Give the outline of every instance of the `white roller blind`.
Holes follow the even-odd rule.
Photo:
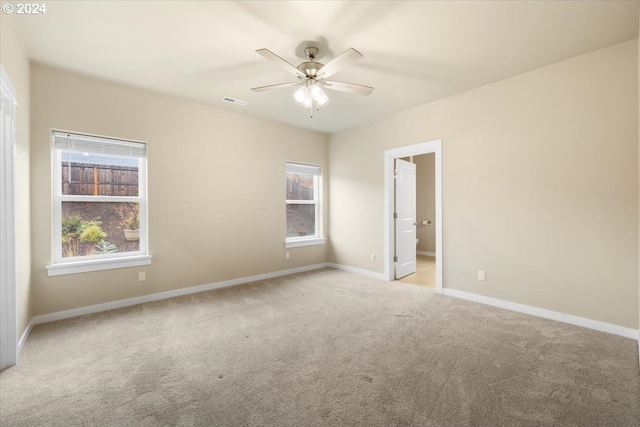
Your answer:
[[[287,162],[286,165],[286,172],[289,173],[306,175],[321,176],[321,167],[316,165],[303,164],[299,163],[295,163]]]
[[[143,143],[107,138],[55,131],[53,133],[53,147],[56,149],[67,150],[100,154],[142,158],[146,157],[146,144]]]

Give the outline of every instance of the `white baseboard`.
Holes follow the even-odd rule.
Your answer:
[[[268,273],[229,280],[191,287],[147,295],[121,300],[52,313],[35,316],[30,323],[34,325],[85,315],[141,304],[175,297],[228,287],[293,274],[324,268],[330,266],[324,263]]]
[[[31,319],[28,324],[23,333],[18,343],[17,353],[18,359],[27,340],[29,336],[34,324],[33,319]]]
[[[418,255],[429,256],[435,257],[436,255],[436,253],[434,252],[420,251],[416,251],[417,256]]]
[[[358,268],[343,265],[332,263],[328,263],[327,266],[332,268],[357,274],[380,280],[389,281],[384,274]]]
[[[639,339],[639,331],[634,329],[593,320],[558,312],[534,307],[466,292],[447,288],[443,288],[443,294],[446,295],[472,301],[505,309],[526,314],[570,324],[637,340]]]

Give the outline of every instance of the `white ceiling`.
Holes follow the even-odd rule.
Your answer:
[[[45,15],[13,15],[32,60],[197,102],[329,133],[365,124],[394,113],[617,43],[637,38],[640,1],[245,1],[48,1]],[[325,63],[349,47],[357,48],[365,57],[333,76],[337,80],[373,86],[375,90],[367,97],[329,91],[330,101],[311,119],[308,112],[293,100],[294,88],[258,93],[250,92],[251,87],[295,81],[295,77],[255,53],[256,49],[267,48],[296,65],[304,60],[304,47],[312,43],[321,49],[318,60]],[[243,107],[221,101],[223,95],[250,102]]]

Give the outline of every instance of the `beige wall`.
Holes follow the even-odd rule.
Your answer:
[[[416,165],[416,209],[417,223],[416,230],[419,241],[417,247],[418,252],[419,251],[436,253],[435,226],[435,154],[423,154],[425,155],[414,156],[413,160]],[[421,224],[425,220],[430,220],[431,224],[425,226]]]
[[[284,237],[285,230],[284,163],[288,160],[327,165],[327,139],[326,135],[236,113],[179,100],[35,64],[32,68],[32,185],[33,231],[38,241],[33,246],[35,301],[34,315],[38,315],[143,295],[326,262],[328,257],[326,245],[289,249],[292,258],[285,260]],[[51,128],[146,141],[148,145],[149,248],[154,258],[151,266],[54,277],[46,277],[45,265],[51,263],[51,173],[50,132]],[[146,271],[146,282],[137,282],[137,271]]]
[[[383,256],[370,262],[370,253],[384,253],[383,198],[383,152],[388,149],[442,138],[443,142],[444,286],[455,289],[638,329],[638,83],[637,40],[633,40],[422,106],[392,116],[365,126],[330,136],[331,195],[330,204],[332,245],[331,262],[383,273]],[[477,282],[477,270],[486,270],[487,281]]]
[[[32,316],[31,257],[30,196],[30,97],[30,72],[29,63],[24,45],[19,37],[12,17],[3,13],[0,16],[0,62],[15,86],[17,99],[19,104],[16,111],[17,128],[16,133],[16,233],[17,255],[17,296],[18,340],[25,330]]]

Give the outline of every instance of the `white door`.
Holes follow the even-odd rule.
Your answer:
[[[400,159],[396,159],[395,168],[396,172],[395,183],[395,211],[396,215],[395,226],[395,250],[396,254],[395,277],[398,279],[416,272],[416,165]]]

